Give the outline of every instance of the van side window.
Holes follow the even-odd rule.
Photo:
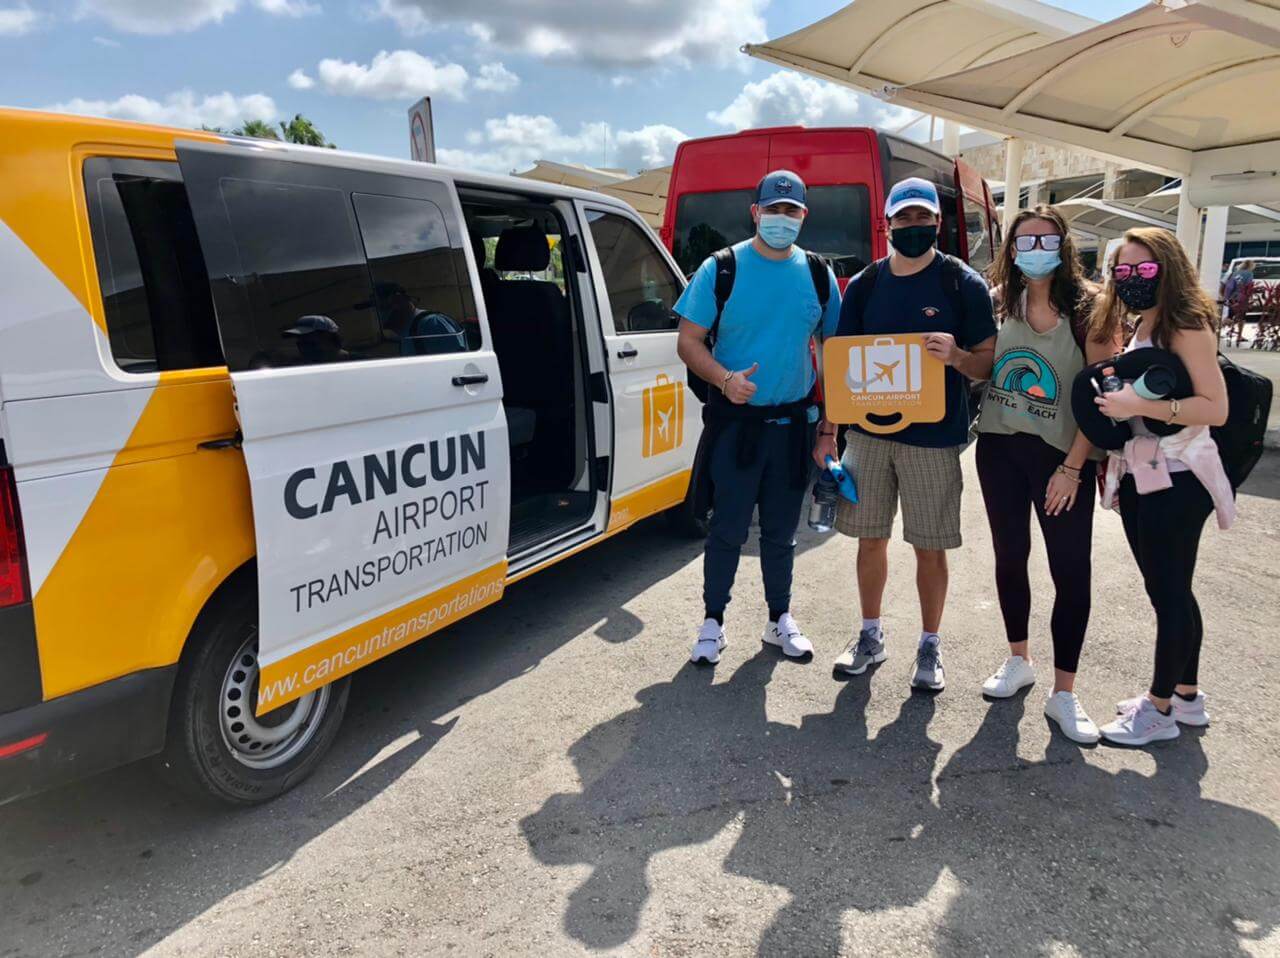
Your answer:
[[[384,339],[398,345],[399,355],[431,355],[475,350],[481,346],[481,335],[460,249],[452,247],[443,213],[435,203],[426,200],[357,193],[352,197],[373,283],[374,304]]]
[[[383,336],[364,254],[347,193],[339,189],[227,177],[219,185],[237,247],[241,271],[252,306],[252,342],[235,346],[249,351],[242,361],[238,356],[234,368],[257,368],[338,362],[400,354]]]
[[[966,196],[965,229],[967,236],[969,265],[978,272],[983,272],[992,264],[992,253],[989,242],[986,217],[982,210],[969,208],[967,204],[971,202]]]
[[[681,287],[674,273],[651,241],[635,223],[622,216],[588,209],[587,218],[609,296],[615,331],[619,333],[663,332],[678,329],[679,318],[672,308],[681,291]]]
[[[127,373],[153,373],[158,371],[222,366],[223,361],[206,268],[177,163],[96,157],[86,160],[84,173],[91,234],[111,353],[119,367]]]

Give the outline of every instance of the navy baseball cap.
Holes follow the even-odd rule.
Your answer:
[[[926,180],[916,177],[911,177],[900,181],[891,188],[885,201],[885,217],[891,218],[903,209],[913,206],[921,206],[936,215],[940,215],[940,204],[938,194],[934,185]]]
[[[802,179],[792,171],[783,169],[770,172],[759,182],[757,189],[756,202],[760,207],[778,203],[786,203],[806,209],[806,188]]]

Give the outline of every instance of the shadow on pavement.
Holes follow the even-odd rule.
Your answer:
[[[503,601],[472,616],[437,637],[414,645],[356,674],[346,719],[334,746],[311,779],[271,804],[247,810],[199,804],[160,784],[146,763],[129,766],[0,809],[0,956],[70,953],[55,942],[80,918],[98,923],[104,913],[122,916],[108,923],[121,938],[94,934],[92,950],[111,954],[140,953],[221,901],[291,859],[305,845],[358,810],[414,767],[455,725],[454,709],[537,667],[546,656],[591,627],[603,641],[622,642],[637,637],[644,625],[623,604],[700,556],[701,543],[673,539],[657,519],[512,587]],[[584,572],[592,577],[592,601],[578,601]]]
[[[1111,773],[1087,762],[1084,751],[1055,735],[1042,762],[1027,763],[1016,755],[1024,698],[992,704],[974,738],[936,771],[941,746],[928,736],[936,701],[908,693],[894,676],[860,677],[845,684],[831,713],[805,716],[799,728],[768,721],[764,708],[767,685],[778,659],[764,649],[725,680],[712,685],[710,673],[689,667],[637,694],[638,707],[591,730],[569,750],[583,784],[579,793],[555,795],[520,824],[532,854],[545,865],[589,865],[591,875],[570,894],[563,922],[566,932],[588,948],[617,948],[631,941],[650,894],[648,868],[654,856],[669,849],[708,842],[729,825],[738,838],[724,861],[724,872],[785,889],[790,895],[755,946],[761,956],[857,953],[857,940],[842,938],[846,914],[905,908],[929,899],[937,916],[903,931],[903,952],[936,950],[944,954],[1042,954],[1066,944],[1082,955],[1118,953],[1156,943],[1182,954],[1244,954],[1242,942],[1264,939],[1280,923],[1280,830],[1265,816],[1200,797],[1200,783],[1208,765],[1197,733],[1152,750],[1155,774]],[[876,686],[905,697],[896,719],[870,738],[863,715]],[[706,900],[686,902],[686,920],[711,922],[718,889],[708,889]]]
[[[1280,451],[1270,450],[1265,453],[1241,488],[1240,496],[1255,496],[1272,499],[1280,499]]]

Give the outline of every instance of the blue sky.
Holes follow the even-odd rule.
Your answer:
[[[838,0],[249,0],[0,0],[0,104],[60,109],[188,126],[232,126],[248,118],[276,120],[301,111],[343,148],[396,156],[408,156],[407,106],[420,95],[432,94],[442,160],[500,171],[528,167],[538,157],[640,169],[667,163],[680,138],[773,123],[901,123],[901,115],[870,97],[774,68],[738,53],[739,44],[788,33],[844,6]],[[1142,0],[1058,0],[1057,6],[1101,20],[1143,6]]]

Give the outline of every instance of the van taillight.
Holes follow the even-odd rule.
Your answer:
[[[0,608],[26,602],[29,597],[25,547],[23,539],[15,481],[12,467],[0,468]]]

